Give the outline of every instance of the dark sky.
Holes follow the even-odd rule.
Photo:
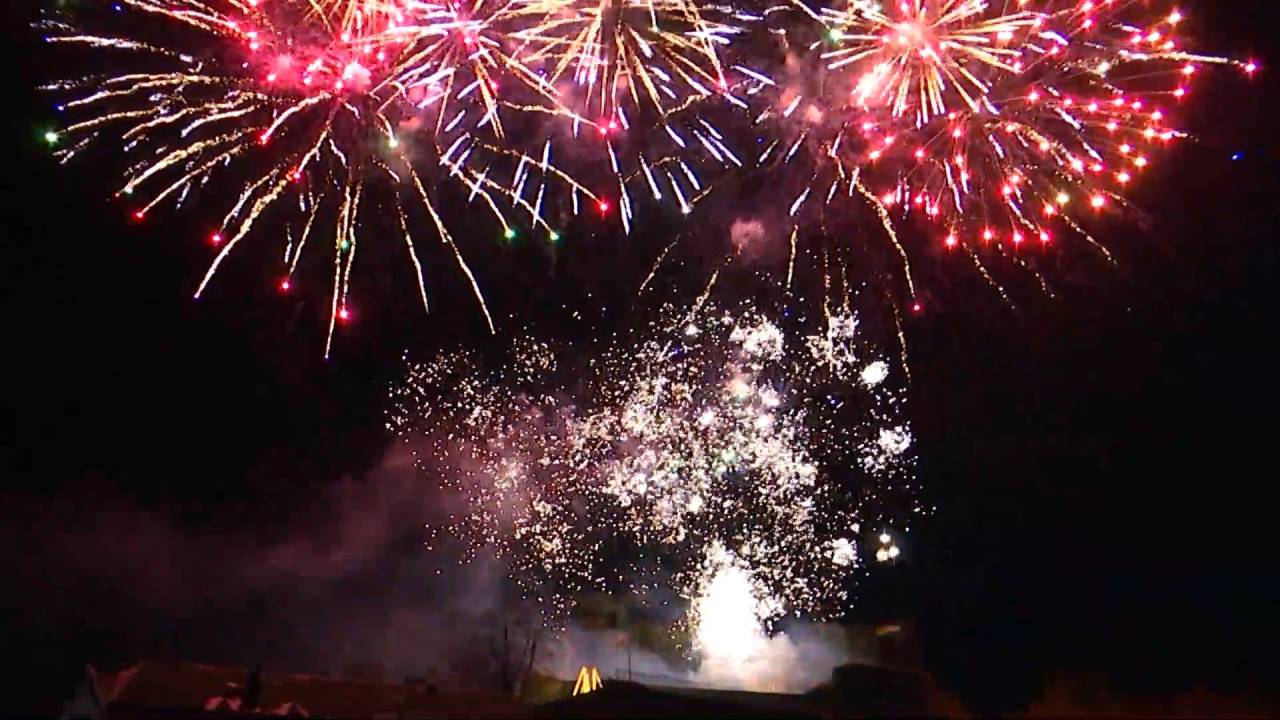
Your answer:
[[[1277,391],[1274,354],[1277,202],[1276,75],[1267,71],[1250,86],[1224,70],[1186,122],[1202,138],[1170,154],[1136,197],[1150,221],[1118,223],[1102,234],[1119,259],[1116,267],[1064,261],[1053,299],[1023,297],[1012,311],[962,268],[935,267],[927,312],[907,324],[914,380],[910,397],[927,497],[939,512],[919,526],[908,564],[867,586],[856,615],[908,614],[918,618],[928,667],[978,710],[1005,710],[1034,697],[1051,670],[1097,670],[1136,692],[1274,685],[1278,635],[1272,507]],[[29,692],[3,699],[4,706],[56,696],[85,661],[119,662],[148,655],[240,661],[291,654],[265,644],[302,645],[284,599],[320,616],[328,605],[377,609],[390,569],[350,572],[321,567],[322,590],[307,592],[316,553],[289,545],[299,532],[391,516],[424,500],[388,470],[381,401],[405,350],[487,341],[475,307],[447,267],[434,272],[437,313],[422,319],[404,263],[373,256],[356,281],[359,320],[339,335],[333,360],[320,360],[324,311],[316,292],[280,299],[265,250],[250,250],[199,304],[189,298],[209,255],[196,230],[200,208],[139,227],[106,198],[104,171],[91,167],[58,168],[45,156],[38,137],[51,117],[29,87],[49,69],[34,56],[23,8],[10,8],[5,135],[11,142],[3,174],[0,291],[6,316],[0,556],[7,583],[0,620]],[[599,302],[624,315],[637,279],[664,238],[606,241],[582,229],[553,253],[532,245],[496,252],[478,264],[508,329]],[[1209,45],[1275,58],[1259,0],[1191,7]],[[282,557],[293,566],[288,592],[261,575]],[[234,593],[218,588],[226,568],[235,568]],[[413,546],[414,538],[377,538],[378,546]],[[277,554],[246,561],[265,547]]]

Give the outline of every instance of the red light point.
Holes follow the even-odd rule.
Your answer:
[[[216,232],[211,235],[210,240],[212,244],[216,245],[222,243],[223,237],[220,233],[216,233]]]
[[[288,278],[281,280],[280,287],[281,291],[286,292],[290,290],[291,284]]]
[[[145,218],[145,210],[138,210],[133,213],[135,219],[140,221]]]
[[[341,320],[346,321],[350,319],[350,314],[347,308],[344,307],[339,310],[338,316]]]
[[[912,304],[911,309],[913,313],[918,314],[922,313],[923,307],[921,303],[917,301]]]
[[[610,205],[607,200],[601,199],[597,204],[599,211],[603,214],[607,213],[610,209]]]

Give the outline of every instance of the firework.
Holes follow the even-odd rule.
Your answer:
[[[911,308],[920,309],[911,262],[929,245],[963,255],[1008,300],[988,264],[994,256],[1038,274],[1038,251],[1061,238],[1082,238],[1109,259],[1109,251],[1090,234],[1097,216],[1124,205],[1127,192],[1183,133],[1176,119],[1206,65],[1235,65],[1252,74],[1257,66],[1188,50],[1183,13],[1120,0],[913,0],[884,4],[858,0],[826,8],[797,1],[763,7],[682,0],[478,0],[462,5],[426,0],[122,0],[116,32],[85,33],[55,19],[43,23],[49,41],[128,69],[50,84],[68,123],[46,137],[64,161],[83,153],[94,140],[118,139],[128,160],[120,190],[139,221],[165,202],[180,205],[194,194],[234,186],[227,213],[208,232],[218,250],[196,296],[251,231],[284,237],[281,289],[289,292],[306,247],[332,245],[328,352],[336,324],[351,318],[350,283],[362,227],[386,217],[414,268],[421,303],[428,304],[418,228],[436,237],[468,280],[492,329],[484,298],[439,208],[456,200],[478,204],[508,240],[518,219],[555,242],[546,207],[577,215],[584,200],[604,216],[616,210],[626,232],[636,224],[638,193],[691,212],[720,179],[752,166],[767,172],[768,201],[785,216],[789,232],[788,289],[801,247],[816,237],[827,282],[864,263],[830,238],[858,238],[867,248],[885,237]],[[574,158],[573,175],[560,170],[553,156]],[[591,148],[563,148],[565,134]]]
[[[658,201],[669,197],[687,214],[710,184],[710,178],[702,177],[704,168],[723,170],[743,165],[712,117],[723,106],[748,107],[734,93],[728,70],[719,54],[741,30],[734,10],[687,0],[521,0],[512,12],[524,19],[525,27],[514,34],[525,45],[524,62],[541,67],[575,117],[569,131],[577,138],[604,146],[600,163],[607,162],[617,188],[618,211],[625,230],[630,232],[635,211],[630,185],[635,185]],[[608,200],[600,199],[597,207],[603,214],[610,211]]]
[[[852,579],[863,565],[857,551],[866,533],[892,522],[905,528],[916,511],[910,439],[891,367],[857,334],[855,318],[839,317],[835,332],[789,333],[754,311],[703,310],[670,314],[630,342],[609,343],[581,367],[562,367],[557,359],[571,354],[529,343],[500,371],[484,372],[476,359],[463,355],[412,369],[408,381],[395,391],[391,425],[420,452],[421,468],[457,497],[463,509],[441,531],[466,543],[465,560],[488,546],[507,561],[513,579],[554,618],[569,608],[577,594],[590,590],[631,592],[643,597],[668,589],[692,601],[729,556],[765,597],[762,627],[792,611],[824,617],[843,611]]]
[[[1172,142],[1185,136],[1175,122],[1201,70],[1208,65],[1234,65],[1252,74],[1257,66],[1188,50],[1182,33],[1187,17],[1177,10],[1157,11],[1144,2],[909,0],[885,4],[857,1],[837,10],[795,4],[780,35],[791,51],[819,61],[817,81],[778,78],[771,104],[759,117],[764,149],[756,159],[763,166],[794,165],[801,184],[792,190],[786,210],[799,230],[816,213],[825,228],[850,216],[880,224],[900,260],[906,289],[915,304],[908,219],[915,218],[933,243],[969,256],[982,274],[1004,294],[982,259],[996,253],[1034,271],[1034,256],[1026,248],[1047,245],[1059,237],[1082,237],[1110,260],[1109,252],[1087,231],[1095,216],[1125,203],[1125,195]]]
[[[728,671],[732,676],[743,677],[742,666],[764,653],[769,641],[762,619],[776,616],[780,612],[770,591],[753,576],[750,565],[717,542],[707,549],[692,596],[688,622],[692,629],[693,645],[706,664],[709,674],[715,676]]]
[[[947,112],[949,95],[976,112],[992,87],[984,77],[993,73],[1019,73],[1023,60],[1019,41],[1044,24],[1044,16],[1021,9],[1013,13],[992,13],[986,0],[917,0],[890,6],[888,13],[877,2],[854,2],[848,10],[834,11],[824,7],[822,17],[830,29],[828,37],[839,46],[820,55],[830,70],[851,66],[860,69],[851,98],[862,107],[887,107],[894,118],[906,117],[918,127]]]
[[[647,105],[661,114],[693,97],[707,97],[728,88],[716,45],[728,43],[734,27],[709,20],[710,10],[687,0],[528,0],[520,5],[519,13],[536,20],[533,26],[517,35],[532,45],[529,61],[545,60],[553,82],[571,76],[573,84],[581,88],[582,107],[603,120],[626,120],[625,104],[637,109]]]
[[[97,140],[118,139],[130,161],[118,194],[133,203],[138,221],[166,201],[180,205],[190,194],[216,179],[239,186],[234,202],[208,237],[219,250],[195,293],[198,299],[231,252],[258,226],[285,227],[281,290],[290,291],[304,250],[323,239],[333,245],[328,354],[335,325],[350,318],[350,282],[363,224],[378,216],[394,217],[391,233],[401,237],[416,273],[421,301],[427,307],[426,285],[409,211],[416,207],[470,282],[491,329],[493,325],[478,286],[438,209],[447,187],[491,212],[505,237],[515,234],[508,213],[528,213],[530,224],[555,237],[540,211],[548,180],[586,191],[549,162],[549,145],[533,156],[503,143],[502,112],[526,111],[532,105],[499,100],[498,79],[513,78],[521,96],[536,105],[550,92],[488,36],[494,16],[479,6],[467,17],[448,7],[415,1],[297,0],[122,0],[115,6],[125,17],[118,33],[87,34],[54,20],[44,23],[49,43],[85,48],[131,70],[50,84],[69,123],[54,138],[65,163]]]

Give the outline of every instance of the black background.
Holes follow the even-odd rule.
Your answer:
[[[1277,640],[1273,505],[1277,242],[1276,80],[1266,61],[1276,55],[1262,1],[1185,6],[1206,46],[1257,54],[1265,69],[1251,84],[1229,70],[1216,70],[1185,122],[1201,137],[1165,157],[1135,197],[1150,221],[1118,223],[1103,235],[1119,264],[1073,265],[1054,278],[1057,296],[1005,306],[962,266],[940,268],[925,313],[906,322],[914,379],[910,397],[927,500],[939,510],[913,532],[908,563],[868,584],[854,617],[907,614],[919,622],[927,666],[977,711],[1007,711],[1037,696],[1047,673],[1058,670],[1101,670],[1121,689],[1165,694],[1201,684],[1229,691],[1275,685]],[[189,300],[209,252],[200,242],[201,208],[138,225],[109,197],[109,168],[55,166],[39,139],[53,117],[31,88],[47,69],[27,25],[29,8],[10,7],[4,121],[9,147],[3,174],[0,285],[5,366],[2,456],[5,586],[0,621],[20,673],[6,681],[5,710],[23,712],[61,699],[84,662],[123,662],[153,650],[135,639],[175,631],[174,655],[246,661],[271,653],[246,635],[231,651],[151,604],[139,612],[135,600],[151,591],[110,582],[129,562],[123,550],[65,547],[56,538],[87,542],[104,507],[164,514],[178,536],[275,538],[322,511],[330,484],[378,466],[388,446],[381,415],[385,386],[399,373],[402,350],[484,340],[482,320],[448,267],[434,271],[436,312],[423,320],[403,261],[375,257],[356,273],[357,321],[340,331],[333,360],[322,361],[323,287],[279,297],[266,250],[248,250],[200,303]],[[505,329],[596,302],[625,304],[662,239],[645,236],[614,245],[581,230],[551,252],[531,242],[479,262]],[[91,556],[93,571],[67,569],[66,555]],[[235,607],[221,620],[249,623]],[[178,562],[219,564],[207,555]]]

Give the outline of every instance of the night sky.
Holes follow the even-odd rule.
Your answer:
[[[1230,691],[1275,686],[1279,635],[1273,507],[1276,378],[1277,168],[1276,49],[1259,0],[1189,5],[1206,48],[1257,54],[1265,71],[1250,84],[1223,70],[1183,123],[1200,137],[1169,154],[1133,197],[1149,216],[1118,221],[1101,233],[1118,265],[1065,259],[1051,298],[1023,294],[1011,310],[961,263],[929,269],[927,310],[906,323],[913,379],[909,400],[926,500],[939,511],[915,527],[906,564],[865,584],[853,619],[908,615],[918,622],[927,667],[976,711],[1007,711],[1037,697],[1047,673],[1065,670],[1103,671],[1118,689],[1155,693],[1187,690],[1198,684]],[[21,712],[62,698],[86,661],[115,663],[152,657],[239,662],[304,658],[285,600],[299,601],[304,613],[378,609],[393,567],[324,574],[323,591],[310,592],[301,570],[284,590],[249,567],[255,552],[345,524],[340,503],[360,504],[363,487],[381,503],[422,507],[421,491],[386,482],[390,440],[381,417],[386,387],[400,373],[402,352],[492,342],[467,291],[447,266],[431,273],[436,312],[424,319],[405,262],[373,252],[354,283],[357,321],[338,333],[334,358],[323,362],[324,292],[313,288],[281,299],[270,271],[274,247],[251,244],[199,303],[189,299],[208,257],[201,207],[138,225],[106,197],[110,167],[56,167],[39,140],[52,115],[31,88],[48,71],[27,28],[29,9],[9,7],[5,124],[9,144],[3,182],[0,275],[6,365],[0,455],[0,567],[6,580],[0,614],[5,656],[21,667],[0,705]],[[665,239],[654,232],[624,241],[583,228],[553,250],[526,243],[487,254],[477,268],[508,334],[529,323],[569,328],[572,309],[626,318],[639,280]],[[418,552],[412,536],[381,539],[377,556]],[[1055,253],[1086,253],[1063,241]]]

